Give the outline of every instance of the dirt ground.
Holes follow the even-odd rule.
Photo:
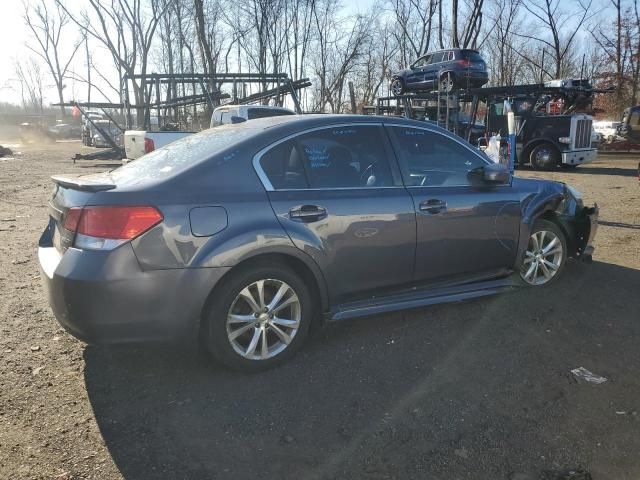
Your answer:
[[[40,285],[35,247],[46,222],[46,203],[52,188],[50,174],[100,171],[114,166],[110,162],[70,161],[71,154],[87,150],[78,143],[58,143],[40,148],[15,146],[16,157],[0,158],[0,479],[37,479],[227,479],[515,479],[588,478],[563,476],[571,469],[589,471],[593,479],[640,479],[640,312],[640,186],[636,177],[638,155],[602,156],[595,164],[553,174],[521,171],[517,174],[564,180],[582,192],[587,203],[597,202],[602,210],[593,265],[573,262],[553,290],[526,289],[490,298],[359,320],[327,328],[285,366],[259,375],[236,375],[196,357],[162,347],[88,347],[61,331],[49,309]],[[578,381],[570,371],[581,366],[608,379],[599,385]]]

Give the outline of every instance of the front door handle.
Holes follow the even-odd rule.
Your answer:
[[[289,217],[294,220],[298,220],[306,223],[313,222],[323,219],[327,216],[327,210],[323,207],[316,205],[302,205],[302,206],[290,209],[289,212]]]
[[[420,211],[427,212],[427,213],[436,214],[446,209],[446,205],[447,206],[446,202],[438,199],[430,199],[420,202],[419,207]]]

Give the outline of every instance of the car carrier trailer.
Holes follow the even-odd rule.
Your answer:
[[[509,101],[515,114],[516,130],[516,165],[530,164],[537,169],[548,169],[560,166],[570,168],[596,160],[597,150],[592,142],[592,126],[591,107],[594,94],[608,91],[593,89],[587,80],[565,79],[536,84],[490,87],[459,90],[447,93],[438,91],[378,98],[374,113],[397,115],[434,122],[476,144],[489,135],[499,134],[503,137],[507,137],[507,118],[504,109],[505,100]]]

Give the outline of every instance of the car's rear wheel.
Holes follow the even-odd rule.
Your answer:
[[[212,355],[222,363],[233,369],[248,371],[258,371],[275,366],[289,358],[299,349],[308,335],[313,313],[313,307],[311,295],[303,280],[292,270],[284,266],[273,264],[243,269],[224,279],[224,283],[216,293],[208,313],[205,343]]]
[[[397,78],[392,81],[391,86],[391,90],[393,94],[393,95],[397,96],[401,95],[405,93],[405,88],[404,83],[401,78]]]
[[[563,233],[557,225],[552,222],[540,219],[535,223],[530,236],[524,258],[518,275],[523,283],[530,286],[542,286],[550,283],[559,277],[565,265],[567,254],[567,244]]]
[[[530,156],[530,161],[533,168],[539,170],[550,170],[556,168],[560,163],[560,156],[556,147],[550,143],[545,142],[535,146],[531,151]]]
[[[455,88],[456,84],[454,75],[450,72],[445,72],[440,78],[440,90],[443,92],[448,93],[452,92]]]

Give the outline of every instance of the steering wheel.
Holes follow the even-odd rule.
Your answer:
[[[375,166],[373,162],[366,167],[360,175],[360,183],[364,185],[366,185],[368,179],[373,173]]]

